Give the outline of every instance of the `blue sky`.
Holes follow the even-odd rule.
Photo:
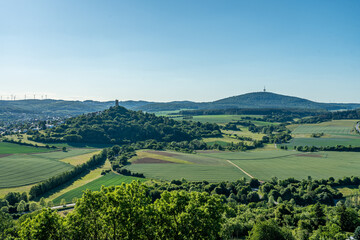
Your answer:
[[[360,1],[356,0],[260,1],[217,1],[206,0],[188,1],[146,1],[104,1],[80,0],[76,1],[0,0],[0,93],[5,100],[12,93],[18,98],[44,95],[55,99],[134,100],[171,101],[176,100],[208,101],[261,90],[265,84],[269,91],[325,102],[360,102]]]

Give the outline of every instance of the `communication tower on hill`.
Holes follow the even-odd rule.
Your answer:
[[[266,92],[266,89],[264,85],[263,93],[264,92]]]
[[[119,100],[116,99],[115,102],[115,106],[118,107],[119,105]]]

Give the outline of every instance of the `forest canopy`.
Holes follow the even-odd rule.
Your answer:
[[[132,143],[152,139],[163,142],[180,141],[188,141],[205,137],[212,137],[221,135],[219,125],[208,123],[203,123],[184,121],[178,121],[168,118],[138,111],[128,110],[122,107],[112,107],[104,111],[81,115],[77,117],[67,119],[64,123],[52,129],[48,129],[43,133],[38,132],[30,139],[41,142],[69,142],[90,143],[121,144]]]

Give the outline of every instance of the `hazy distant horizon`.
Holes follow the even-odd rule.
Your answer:
[[[205,102],[262,90],[264,86],[271,92],[308,99],[316,102],[339,103],[359,103],[360,61],[360,1],[355,0],[343,1],[312,0],[298,1],[238,1],[232,0],[221,2],[213,0],[155,1],[136,0],[128,1],[70,1],[18,0],[20,1],[0,1],[0,93],[5,101],[11,95],[16,95],[16,99],[32,98],[35,93],[38,99],[43,95],[53,99],[109,101],[113,99],[126,100],[140,100],[162,102],[190,100],[188,101]]]
[[[15,101],[26,100],[54,100],[75,101],[92,101],[105,102],[109,102],[117,100],[124,102],[127,101],[139,101],[156,102],[160,103],[161,102],[183,101],[187,101],[198,102],[198,103],[203,102],[211,102],[230,97],[234,97],[232,96],[227,96],[220,98],[207,100],[205,101],[195,101],[187,99],[179,99],[167,101],[161,101],[163,100],[158,101],[141,99],[122,99],[118,98],[110,99],[99,100],[93,99],[76,99],[52,98],[45,98],[44,94],[42,99],[40,94],[40,98],[16,98]],[[300,96],[295,96],[291,95],[283,94],[267,91],[267,92],[288,96],[301,98],[315,102],[326,103],[351,103],[360,104],[360,102],[323,102],[317,101],[310,99],[304,98]],[[13,101],[15,100],[5,99],[4,100],[4,96],[0,101],[2,100],[7,101]],[[233,95],[235,96],[242,95],[248,93],[242,93],[244,94]],[[264,92],[262,91],[255,91],[258,92]],[[256,93],[254,92],[247,92],[250,93]]]

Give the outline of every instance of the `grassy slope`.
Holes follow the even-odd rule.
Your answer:
[[[46,144],[33,141],[28,139],[28,135],[26,134],[18,134],[14,135],[9,135],[4,138],[15,140],[16,141],[21,140],[23,142],[33,144],[35,145],[36,144],[39,146],[45,146]]]
[[[59,196],[52,201],[56,204],[60,204],[61,199],[65,199],[67,202],[71,202],[74,197],[80,198],[82,195],[83,191],[87,190],[88,189],[94,191],[99,191],[102,185],[103,186],[111,186],[120,185],[123,183],[129,183],[134,180],[146,181],[146,179],[127,176],[119,175],[114,173],[110,173],[103,176],[101,176],[101,177],[82,186],[67,192],[64,194]]]

